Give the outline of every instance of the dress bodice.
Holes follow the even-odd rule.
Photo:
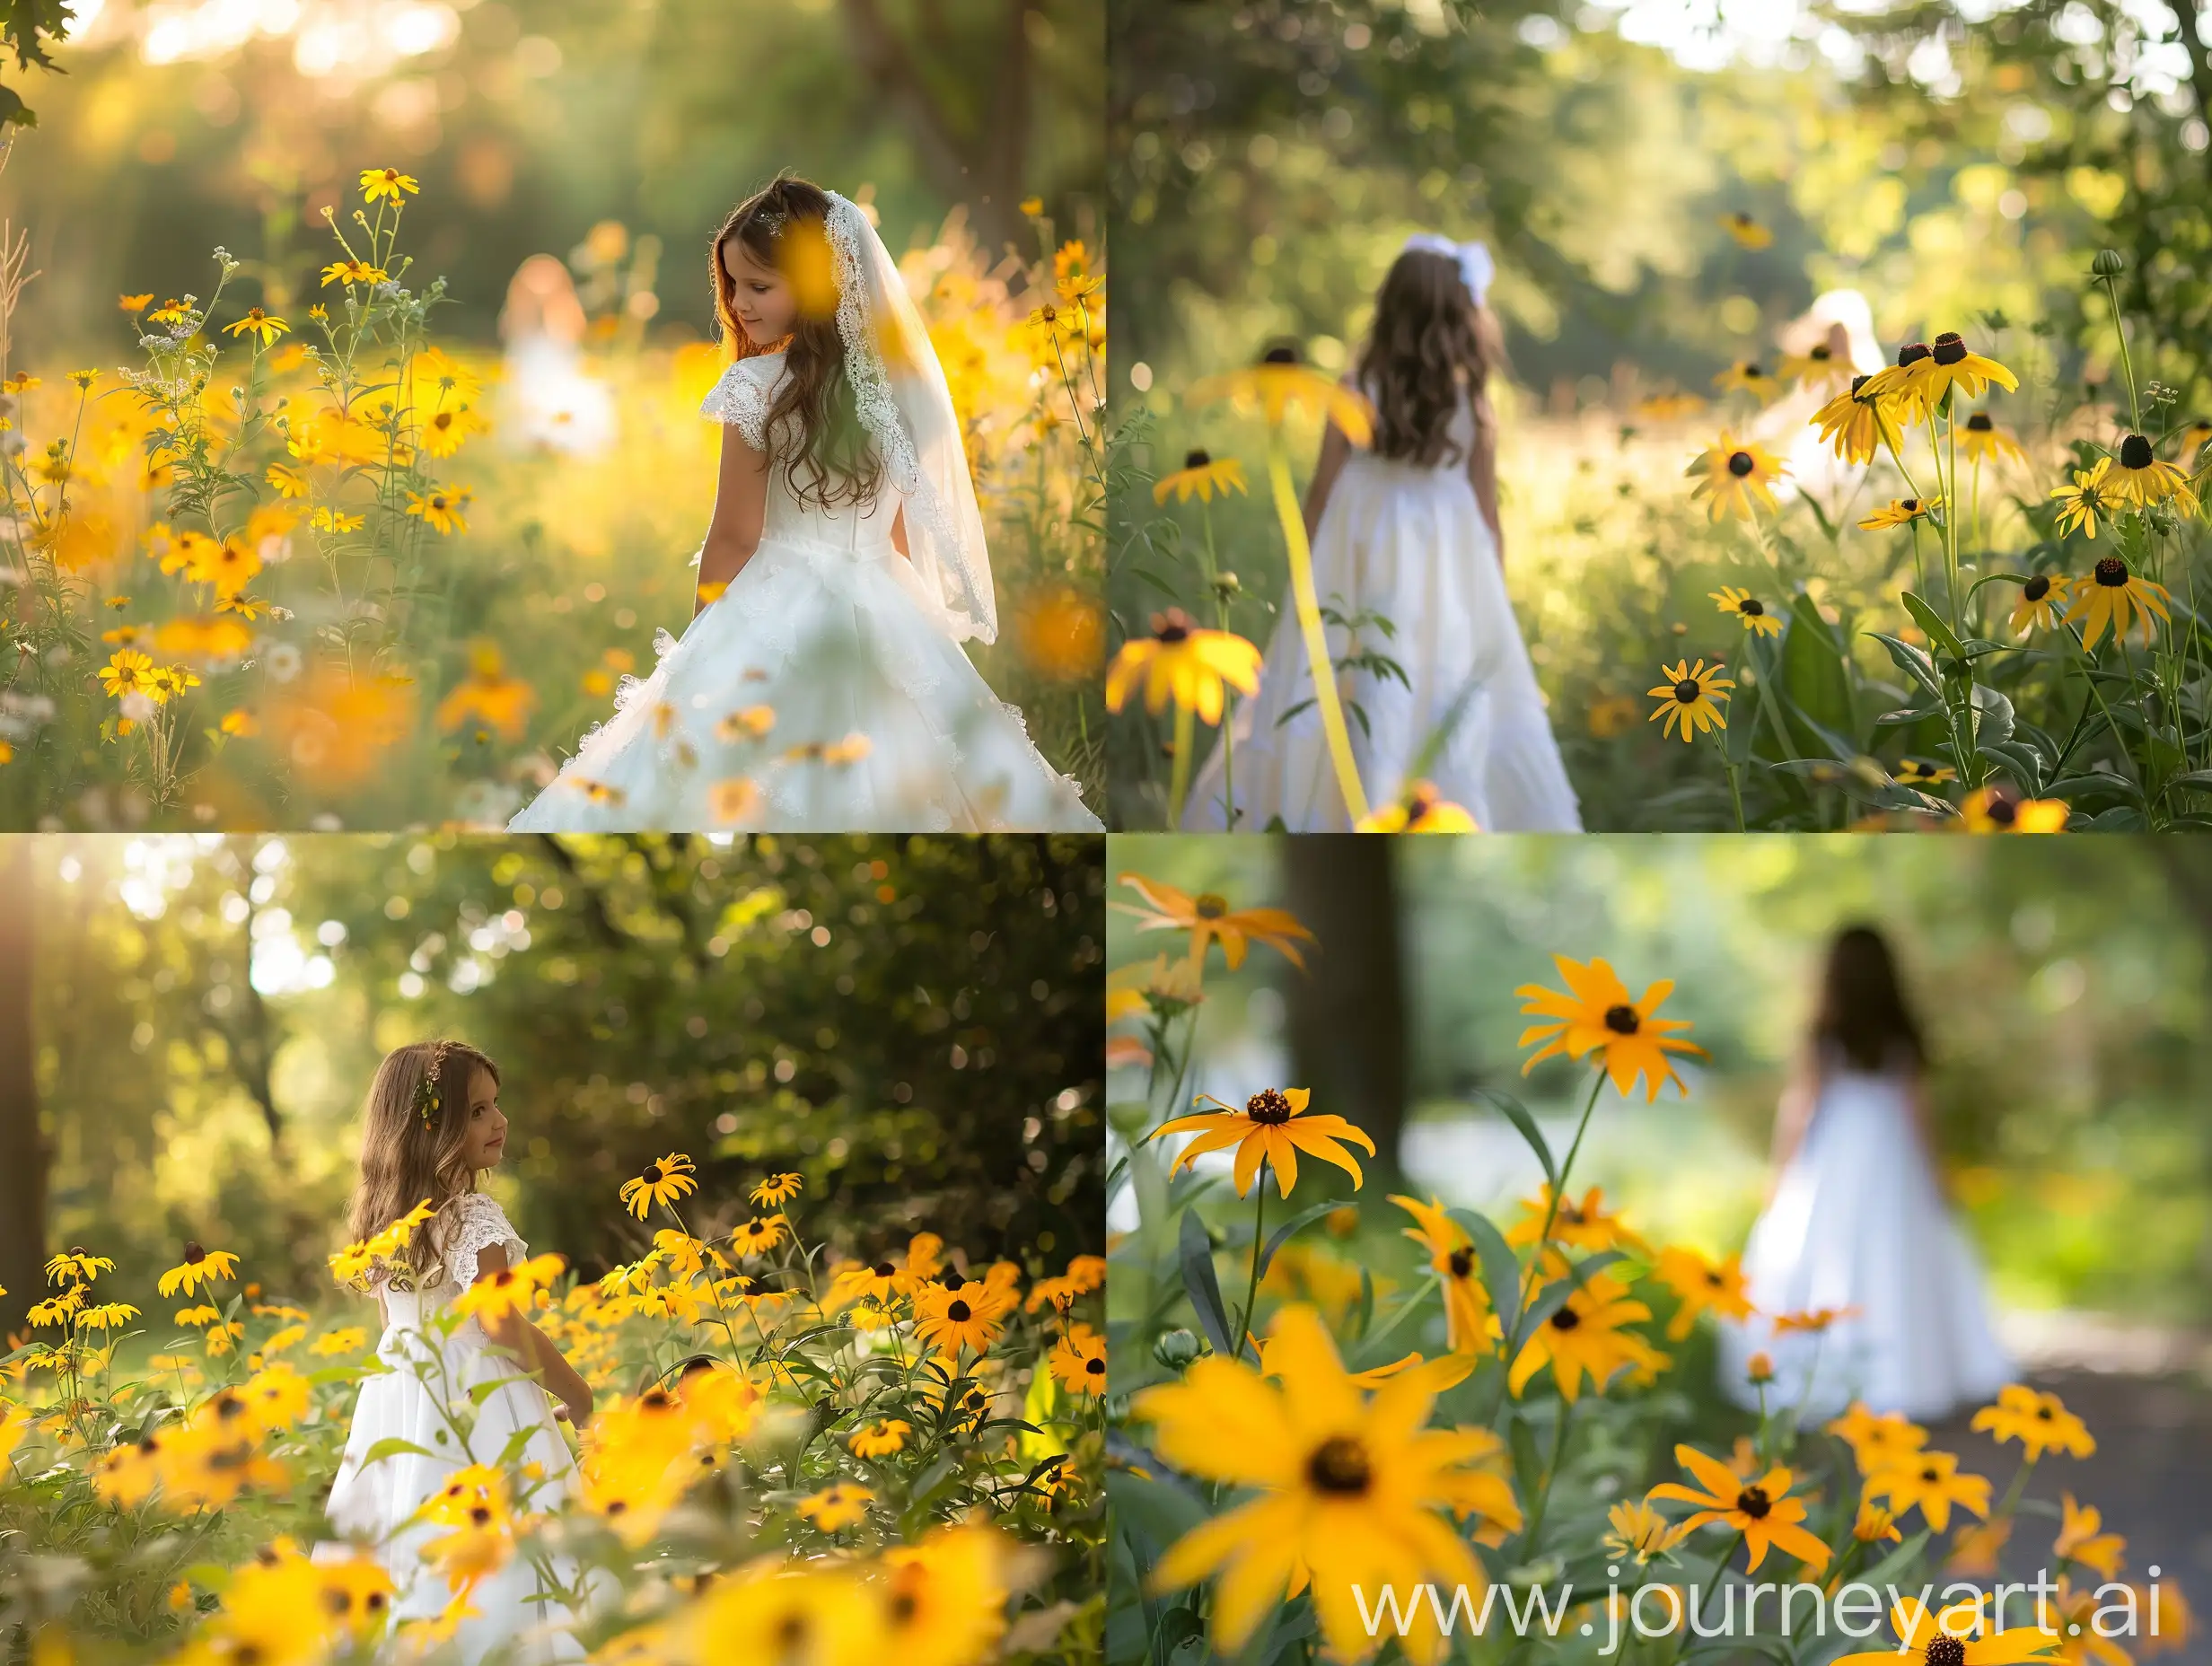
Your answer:
[[[1415,475],[1445,475],[1465,479],[1467,467],[1478,434],[1472,399],[1469,390],[1462,384],[1448,430],[1452,447],[1435,465],[1423,465],[1407,459],[1389,459],[1372,450],[1355,450],[1349,461],[1368,469],[1404,471]],[[1380,405],[1377,390],[1371,379],[1362,379],[1353,385],[1372,403]]]
[[[510,1267],[527,1258],[528,1250],[496,1202],[486,1194],[471,1192],[454,1197],[435,1214],[426,1227],[437,1253],[437,1269],[443,1276],[439,1283],[399,1290],[381,1278],[375,1287],[382,1301],[387,1328],[417,1328],[452,1302],[475,1277],[479,1251],[495,1245],[505,1245]]]
[[[770,422],[773,407],[790,374],[783,353],[742,358],[729,366],[701,404],[702,415],[736,427],[749,444],[772,457],[762,537],[822,545],[856,557],[873,560],[896,554],[891,534],[900,500],[886,480],[870,499],[856,504],[847,501],[827,507],[794,494],[785,463],[793,443],[786,424]]]

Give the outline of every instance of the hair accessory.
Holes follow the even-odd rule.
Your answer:
[[[1495,263],[1486,245],[1479,241],[1456,243],[1436,233],[1418,232],[1409,237],[1401,252],[1425,252],[1440,254],[1453,260],[1476,305],[1483,305],[1495,273]]]
[[[430,1128],[443,1108],[440,1079],[442,1067],[451,1043],[443,1039],[433,1044],[429,1064],[415,1092],[414,1104],[425,1127]]]

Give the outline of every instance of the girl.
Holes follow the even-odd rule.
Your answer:
[[[1886,941],[1872,928],[1850,927],[1835,938],[1826,962],[1815,1017],[1795,1076],[1779,1106],[1773,1146],[1778,1178],[1742,1258],[1748,1296],[1760,1317],[1722,1332],[1723,1385],[1744,1406],[1759,1403],[1747,1372],[1752,1352],[1766,1351],[1776,1372],[1766,1395],[1772,1407],[1798,1407],[1804,1423],[1824,1422],[1860,1398],[1874,1410],[1926,1421],[1989,1397],[2014,1378],[2010,1363],[1991,1330],[1976,1259],[1938,1188],[1927,1120],[1925,1042],[1902,994]],[[1825,1329],[1775,1331],[1775,1316],[1839,1312]]]
[[[925,327],[888,252],[856,205],[800,180],[782,177],[735,209],[710,244],[716,317],[736,355],[701,408],[724,426],[716,504],[700,554],[694,619],[679,643],[663,636],[654,673],[623,683],[613,718],[584,737],[577,755],[511,825],[516,830],[761,828],[819,830],[1095,830],[1102,825],[1029,742],[1020,715],[996,698],[958,644],[995,639],[996,622],[988,557],[956,412]]]
[[[417,1511],[466,1464],[536,1466],[544,1477],[530,1495],[511,1500],[516,1514],[556,1509],[573,1484],[573,1462],[554,1416],[582,1427],[592,1416],[592,1391],[542,1333],[515,1312],[487,1327],[471,1315],[446,1336],[432,1321],[471,1284],[521,1264],[528,1251],[496,1204],[475,1184],[503,1155],[507,1123],[497,1104],[499,1070],[483,1053],[456,1042],[404,1046],[384,1057],[369,1092],[351,1231],[356,1243],[380,1233],[426,1199],[436,1211],[394,1257],[368,1275],[385,1324],[377,1355],[387,1370],[364,1381],[327,1512],[338,1532],[378,1546],[397,1586],[396,1619],[435,1617],[452,1598],[446,1577],[422,1561],[423,1546],[452,1528],[416,1519]],[[473,1662],[495,1644],[530,1635],[522,1659],[581,1659],[561,1605],[531,1600],[544,1589],[531,1564],[517,1556],[476,1586],[467,1599],[476,1613],[457,1633],[463,1658]],[[475,1408],[464,1451],[447,1406],[469,1412],[471,1388],[497,1381]],[[418,1448],[368,1460],[372,1448],[394,1437]],[[562,1402],[559,1415],[549,1411],[549,1394]]]
[[[1360,455],[1333,423],[1326,431],[1304,511],[1319,598],[1351,624],[1330,628],[1332,660],[1357,648],[1386,656],[1404,671],[1403,681],[1378,667],[1347,666],[1338,672],[1341,698],[1360,712],[1350,731],[1361,782],[1376,803],[1404,797],[1432,737],[1449,730],[1418,772],[1489,831],[1580,831],[1578,813],[1505,587],[1497,481],[1497,421],[1485,390],[1490,373],[1503,364],[1502,334],[1483,301],[1491,268],[1487,250],[1422,235],[1410,241],[1386,275],[1356,372],[1346,379],[1375,407],[1374,446]],[[1347,831],[1346,809],[1328,758],[1310,668],[1293,608],[1285,601],[1257,695],[1239,714],[1233,732],[1234,828],[1258,831],[1279,819],[1290,831]],[[1205,831],[1227,826],[1222,749],[1216,750],[1190,796],[1185,828]]]

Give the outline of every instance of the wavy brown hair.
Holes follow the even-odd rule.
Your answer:
[[[1495,317],[1471,297],[1454,259],[1429,250],[1407,250],[1393,262],[1377,295],[1374,320],[1357,365],[1360,389],[1375,400],[1378,419],[1373,450],[1379,456],[1429,467],[1465,460],[1464,452],[1449,432],[1463,390],[1470,399],[1481,393],[1492,371],[1504,366],[1503,339]]]
[[[864,504],[876,495],[884,477],[883,461],[857,416],[834,309],[803,305],[792,334],[783,346],[788,374],[769,414],[768,430],[798,435],[778,461],[794,497],[829,508],[843,503]],[[802,291],[819,286],[818,273],[829,250],[826,224],[830,205],[822,189],[802,179],[783,174],[734,208],[714,237],[709,250],[718,328],[736,359],[776,350],[776,344],[752,344],[734,314],[732,281],[724,262],[724,248],[733,238],[759,266],[780,271]]]
[[[1871,926],[1853,925],[1840,931],[1831,944],[1822,975],[1821,990],[1812,1031],[1816,1050],[1831,1049],[1861,1072],[1876,1073],[1904,1064],[1923,1068],[1928,1059],[1923,1034],[1904,994],[1892,953],[1884,937]]]
[[[490,1057],[466,1044],[449,1041],[414,1043],[393,1050],[381,1062],[367,1093],[358,1181],[349,1210],[349,1235],[356,1243],[374,1235],[426,1199],[441,1210],[457,1196],[475,1189],[475,1172],[463,1164],[473,1071],[482,1069],[497,1083],[501,1074]],[[419,1288],[443,1282],[430,1277],[438,1262],[429,1229],[417,1232],[401,1257]],[[437,1082],[439,1107],[426,1126],[417,1105],[417,1093],[440,1051]]]

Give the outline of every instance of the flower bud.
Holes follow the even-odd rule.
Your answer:
[[[2127,270],[2125,257],[2117,250],[2104,249],[2096,253],[2093,264],[2093,273],[2096,277],[2108,278],[2116,276]]]
[[[1178,1328],[1167,1331],[1156,1339],[1153,1350],[1155,1360],[1164,1368],[1179,1372],[1184,1370],[1198,1358],[1201,1351],[1198,1337],[1187,1328]]]

